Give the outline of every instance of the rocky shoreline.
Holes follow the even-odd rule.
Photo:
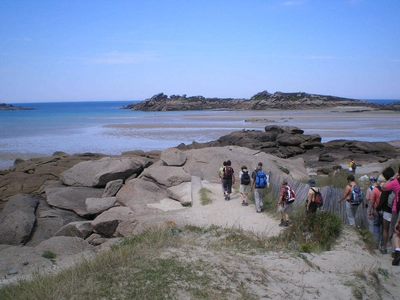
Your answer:
[[[50,157],[16,161],[13,167],[0,173],[0,197],[1,201],[0,226],[0,258],[0,274],[6,281],[29,275],[35,271],[48,270],[55,266],[42,257],[43,251],[51,251],[57,254],[57,267],[69,266],[83,256],[88,257],[128,236],[156,226],[165,226],[171,222],[178,225],[191,224],[202,226],[219,223],[226,226],[254,227],[253,223],[243,217],[243,213],[232,207],[231,215],[223,215],[210,209],[209,214],[217,213],[213,218],[204,216],[205,212],[193,205],[198,197],[198,191],[206,185],[218,197],[220,190],[220,184],[216,171],[223,161],[232,160],[234,169],[239,170],[241,165],[254,166],[260,161],[264,162],[265,169],[270,171],[276,181],[282,176],[297,182],[318,174],[327,174],[333,171],[333,166],[346,167],[350,156],[356,159],[360,169],[366,164],[379,163],[375,169],[367,171],[377,175],[383,164],[400,157],[400,149],[386,143],[374,143],[342,140],[322,143],[319,135],[304,135],[300,128],[287,126],[266,126],[264,131],[246,130],[234,132],[210,143],[182,145],[160,151],[133,151],[114,156],[87,153],[70,155],[59,151]],[[258,225],[269,234],[279,234],[278,224],[271,224],[271,228],[266,228],[261,218]],[[246,210],[248,218],[254,220],[254,210]],[[242,222],[230,217],[239,212]]]
[[[131,104],[123,107],[120,109],[127,109],[145,111],[177,111],[200,110],[257,110],[280,109],[290,110],[299,109],[315,109],[337,107],[335,106],[363,107],[378,110],[385,110],[400,111],[400,104],[395,102],[388,104],[377,104],[365,101],[332,96],[310,94],[301,92],[297,93],[288,93],[276,92],[272,94],[266,91],[264,91],[254,95],[249,99],[219,98],[206,98],[202,96],[198,96],[174,95],[168,96],[163,93],[157,94],[139,103]]]

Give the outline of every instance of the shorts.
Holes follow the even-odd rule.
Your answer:
[[[292,207],[293,203],[289,204],[284,203],[283,205],[278,204],[278,211],[276,212],[281,213],[290,213],[292,211]]]
[[[392,214],[387,212],[383,212],[383,219],[390,222],[392,217]]]
[[[239,192],[243,194],[249,194],[250,192],[250,190],[251,186],[249,185],[243,185],[241,184],[239,188]]]

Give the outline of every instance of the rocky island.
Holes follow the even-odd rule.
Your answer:
[[[328,108],[340,106],[359,107],[365,107],[369,109],[386,110],[400,110],[400,104],[395,102],[390,104],[377,104],[366,101],[339,97],[304,93],[305,92],[290,93],[276,92],[272,94],[267,91],[263,91],[254,95],[249,99],[219,98],[208,98],[201,96],[174,95],[168,96],[163,93],[157,94],[139,103],[132,104],[122,107],[122,109],[127,109],[145,111],[177,111],[200,110],[257,110],[280,109],[307,109]]]
[[[33,110],[33,108],[27,108],[20,106],[18,106],[16,107],[10,104],[2,103],[0,103],[0,111],[13,110]]]

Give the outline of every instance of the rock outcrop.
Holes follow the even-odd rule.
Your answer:
[[[217,98],[206,98],[202,96],[194,96],[188,97],[185,95],[172,95],[169,97],[162,93],[157,94],[152,97],[141,102],[122,107],[122,109],[128,109],[146,111],[175,111],[198,110],[256,110],[279,109],[312,109],[333,107],[340,106],[357,106],[375,109],[390,110],[400,110],[400,106],[398,103],[384,104],[374,104],[367,101],[331,96],[311,94],[302,92],[294,93],[287,93],[277,92],[272,94],[266,91],[264,91],[254,95],[249,99]]]

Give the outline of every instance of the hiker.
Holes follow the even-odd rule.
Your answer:
[[[388,202],[389,208],[391,205],[391,222],[389,228],[388,237],[390,238],[393,236],[394,228],[397,223],[399,214],[400,206],[399,200],[400,186],[400,166],[398,172],[398,173],[393,176],[388,182],[382,184],[381,187],[383,191],[394,191],[393,200],[392,198],[392,203]],[[394,253],[394,249],[392,249],[392,253]],[[390,195],[389,198],[390,200]]]
[[[356,168],[357,166],[353,158],[350,158],[349,169],[348,168],[349,174],[351,174],[355,175]]]
[[[400,220],[399,218],[396,224],[395,223],[394,229],[392,241],[392,244],[395,251],[394,252],[393,258],[392,265],[397,266],[399,265],[400,261]]]
[[[306,203],[306,215],[313,213],[316,213],[318,206],[318,205],[315,201],[316,192],[320,192],[320,190],[317,186],[316,188],[316,183],[314,179],[311,179],[307,182],[310,187]]]
[[[251,191],[255,190],[254,191],[254,196],[255,200],[256,210],[257,213],[261,213],[263,209],[263,202],[262,200],[264,189],[266,194],[267,192],[267,187],[268,179],[262,168],[263,166],[262,162],[259,162],[255,170],[253,171],[252,176],[252,180]]]
[[[251,187],[251,178],[248,170],[246,166],[242,166],[239,174],[240,184],[239,192],[242,199],[242,205],[244,206],[248,206],[249,196],[250,191]]]
[[[280,195],[278,203],[278,213],[280,214],[281,218],[281,223],[278,225],[281,227],[288,227],[289,225],[289,214],[292,210],[292,205],[294,204],[286,202],[287,192],[287,185],[291,188],[286,179],[282,180],[282,185],[280,191]]]
[[[372,196],[374,189],[376,190],[377,186],[377,178],[372,176],[369,177],[370,183],[367,193],[366,194],[365,201],[365,205],[367,217],[369,231],[374,234],[374,218],[370,214],[371,210],[369,208],[371,204]],[[376,192],[375,193],[375,197],[379,197],[380,195],[380,191]],[[376,203],[376,199],[375,198],[374,203]]]
[[[347,178],[348,183],[349,183],[346,187],[345,193],[343,197],[337,202],[340,203],[344,200],[346,200],[346,212],[349,225],[354,226],[352,227],[356,228],[356,225],[355,218],[357,210],[360,204],[363,204],[363,208],[364,206],[364,202],[362,190],[361,190],[359,185],[355,182],[355,178],[353,174],[349,174]]]
[[[379,187],[381,190],[381,194],[378,206],[377,205],[376,210],[382,217],[382,222],[383,222],[382,226],[383,244],[380,250],[381,254],[387,254],[387,244],[389,237],[389,229],[392,217],[392,209],[387,205],[389,196],[391,192],[384,190],[380,187],[389,180],[395,175],[395,171],[390,167],[387,167],[382,173],[380,177],[381,183]]]
[[[230,196],[232,192],[232,186],[235,182],[234,171],[231,165],[231,161],[229,160],[228,160],[223,170],[223,184],[224,194],[225,200],[229,201],[230,200]]]
[[[378,248],[381,249],[383,245],[383,237],[381,233],[382,229],[382,217],[376,209],[380,203],[381,191],[382,191],[379,185],[381,181],[374,177],[369,177],[372,184],[369,188],[369,193],[367,194],[367,198],[369,194],[369,203],[367,207],[368,219],[369,223],[372,223],[372,227],[373,227],[372,231],[374,235]],[[371,186],[373,187],[371,191]]]
[[[223,183],[223,179],[224,169],[226,165],[226,161],[224,161],[222,166],[219,168],[218,172],[218,176],[220,180],[223,194],[225,195],[225,192]]]

